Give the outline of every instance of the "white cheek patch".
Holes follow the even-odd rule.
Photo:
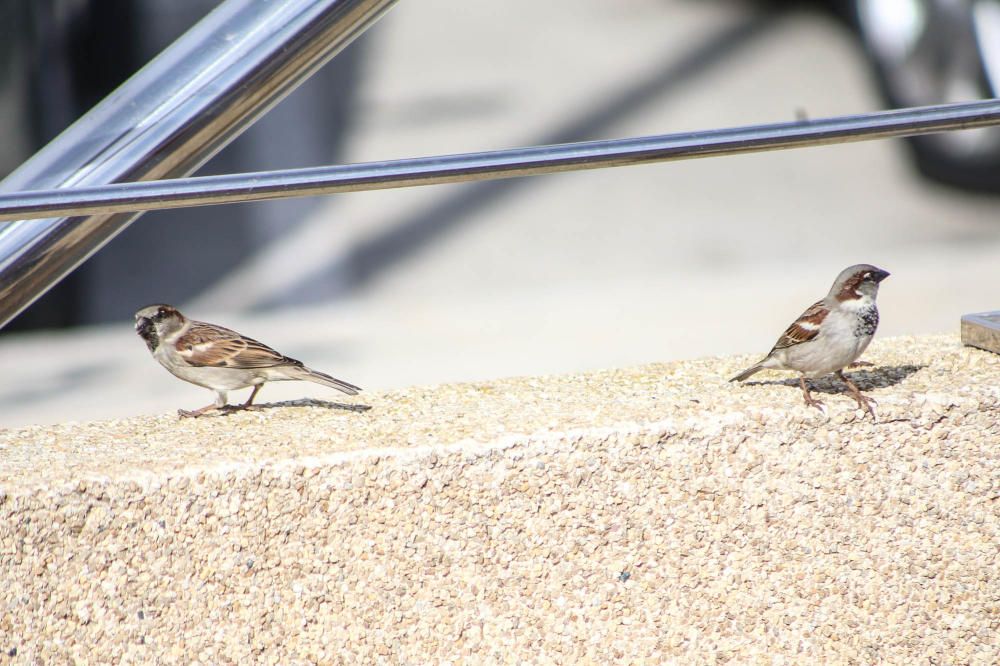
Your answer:
[[[872,298],[865,296],[860,296],[857,298],[840,301],[840,307],[845,310],[852,312],[856,312],[871,307],[873,302]]]

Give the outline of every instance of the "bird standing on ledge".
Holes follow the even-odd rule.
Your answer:
[[[868,412],[877,421],[874,399],[863,395],[857,385],[843,374],[843,369],[855,362],[865,350],[873,338],[879,322],[879,315],[875,302],[880,282],[889,276],[888,272],[867,264],[858,264],[844,269],[836,279],[826,297],[813,305],[788,327],[765,358],[734,377],[729,381],[743,381],[762,369],[784,369],[797,371],[806,404],[826,413],[825,405],[811,396],[805,379],[835,373],[847,386],[860,408]]]
[[[358,394],[360,388],[304,366],[302,362],[285,356],[259,342],[224,327],[188,319],[172,306],[158,303],[141,309],[135,315],[135,328],[156,360],[175,376],[191,383],[210,389],[216,393],[215,403],[193,411],[177,410],[182,417],[198,417],[212,410],[249,409],[260,388],[268,381],[303,380],[325,385],[351,395]],[[250,387],[254,387],[247,401],[239,406],[227,407],[227,391]]]

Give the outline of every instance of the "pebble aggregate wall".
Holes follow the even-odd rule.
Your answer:
[[[963,347],[950,336],[877,342],[868,356],[877,366],[853,374],[881,404],[881,422],[873,425],[830,380],[818,383],[831,420],[804,406],[795,383],[776,374],[744,387],[724,382],[748,359],[711,359],[581,375],[416,389],[362,398],[370,411],[353,411],[314,401],[223,417],[182,421],[166,416],[0,432],[0,663],[402,663],[607,663],[997,664],[1000,656],[1000,357]]]

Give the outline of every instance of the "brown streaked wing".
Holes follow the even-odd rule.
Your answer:
[[[289,359],[266,345],[229,329],[194,321],[192,327],[176,343],[177,350],[189,364],[197,366],[206,366],[240,368],[257,368],[296,363],[293,359]]]
[[[820,331],[820,325],[830,312],[821,300],[811,306],[794,322],[786,329],[771,351],[787,348],[814,339]]]

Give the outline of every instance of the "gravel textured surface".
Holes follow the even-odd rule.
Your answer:
[[[862,389],[880,400],[881,423],[873,424],[832,379],[816,383],[831,419],[803,406],[795,381],[775,372],[742,386],[724,381],[754,358],[717,358],[561,377],[514,379],[358,396],[354,410],[323,403],[276,405],[262,411],[183,421],[171,415],[0,431],[0,663],[109,662],[411,663],[830,663],[998,663],[1000,649],[1000,356],[968,348],[950,336],[876,341],[865,358],[876,366],[851,373]]]

